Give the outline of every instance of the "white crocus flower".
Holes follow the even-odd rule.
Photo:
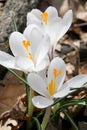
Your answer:
[[[47,80],[45,76],[45,79],[43,74],[40,75],[42,76],[38,75],[40,74],[30,73],[27,78],[28,82],[32,89],[41,95],[42,96],[36,96],[32,98],[32,101],[34,105],[38,108],[45,108],[53,104],[54,102],[54,98],[60,98],[65,96],[71,92],[72,91],[74,91],[70,89],[73,88],[80,88],[86,81],[87,83],[87,75],[85,74],[81,74],[77,76],[76,76],[65,83],[63,84],[66,74],[66,66],[63,60],[62,59],[57,57],[52,60],[50,65],[48,69],[48,74],[47,78],[48,76]]]
[[[67,31],[71,25],[72,21],[72,10],[68,10],[64,15],[63,18],[59,17],[58,14],[57,9],[54,7],[51,6],[49,7],[44,11],[46,12],[41,12],[41,11],[37,9],[33,9],[32,11],[27,14],[27,25],[34,24],[39,25],[37,26],[41,28],[41,31],[42,29],[44,33],[49,35],[51,40],[51,47],[54,47],[55,50],[55,46],[58,41]]]
[[[49,36],[45,35],[43,37],[43,33],[34,25],[31,25],[29,26],[25,29],[24,34],[23,34],[19,32],[14,32],[10,35],[9,42],[10,48],[14,56],[12,56],[2,51],[0,51],[0,63],[1,65],[6,67],[8,68],[21,70],[25,72],[35,71],[35,72],[43,70],[48,64],[48,58],[47,54],[49,50],[50,40]]]

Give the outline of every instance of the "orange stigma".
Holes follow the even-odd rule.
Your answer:
[[[48,24],[48,13],[46,12],[42,13],[40,15],[46,25]]]
[[[24,48],[25,46],[25,48],[28,53],[28,49],[30,45],[30,41],[28,40],[24,40],[22,41]]]
[[[61,70],[54,69],[53,72],[53,74],[55,78],[63,73],[62,72]]]

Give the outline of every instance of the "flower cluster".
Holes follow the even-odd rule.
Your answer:
[[[58,16],[58,13],[55,7],[50,6],[43,12],[37,9],[33,9],[32,11],[27,14],[27,26],[24,31],[23,34],[19,32],[16,31],[11,34],[9,38],[9,42],[10,48],[13,54],[13,56],[2,51],[0,51],[0,64],[7,68],[20,70],[28,74],[27,79],[28,82],[30,87],[39,94],[41,95],[39,97],[39,95],[32,98],[32,101],[35,106],[39,108],[45,108],[52,105],[54,103],[54,99],[56,98],[60,98],[68,94],[72,91],[71,88],[78,88],[82,86],[87,80],[87,75],[81,74],[75,77],[63,84],[66,74],[66,66],[64,60],[58,57],[54,58],[53,59],[53,54],[57,43],[60,38],[65,34],[71,25],[72,21],[72,10],[68,10],[62,18]]]

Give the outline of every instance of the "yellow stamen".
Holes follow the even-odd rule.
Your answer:
[[[56,85],[56,80],[54,79],[52,80],[51,80],[48,86],[48,89],[51,96],[55,93]]]
[[[56,87],[56,78],[63,73],[62,72],[60,69],[60,71],[56,69],[54,69],[53,72],[54,77],[50,82],[48,85],[48,89],[51,96],[55,93]]]
[[[26,57],[30,59],[31,61],[33,58],[33,57],[31,53],[29,51],[30,41],[28,40],[24,40],[22,41],[24,48],[25,46],[25,48],[27,52],[27,53]]]
[[[28,53],[29,44],[30,46],[30,41],[28,40],[24,40],[22,41],[24,48],[25,46],[25,48]]]
[[[32,61],[33,57],[31,53],[30,52],[29,57]]]
[[[40,15],[46,25],[48,24],[48,14],[49,13],[45,12],[41,14]]]

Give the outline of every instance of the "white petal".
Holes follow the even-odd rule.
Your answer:
[[[62,31],[62,26],[60,26],[61,24],[61,19],[59,18],[55,19],[57,20],[51,21],[50,22],[47,28],[47,33],[49,34],[51,41],[51,45],[54,46],[54,49],[58,41],[58,37],[60,36],[60,31]]]
[[[7,53],[6,53],[2,51],[0,51],[0,64],[5,67],[8,68],[21,70],[19,68],[15,66],[15,57],[12,56]]]
[[[24,30],[24,36],[28,39],[26,40],[30,40],[31,43],[30,44],[31,49],[33,56],[33,58],[37,49],[40,45],[43,38],[43,34],[40,28],[36,25],[32,25],[34,24],[30,25]]]
[[[70,89],[71,88],[79,88],[83,86],[81,85],[85,85],[83,84],[87,82],[87,74],[81,74],[79,75],[78,75],[69,80],[65,83],[64,82],[63,88],[67,88],[66,87]]]
[[[64,22],[68,27],[69,28],[72,22],[73,14],[72,15],[72,10],[68,10],[63,17]]]
[[[72,15],[72,10],[68,10],[70,11],[67,11],[63,17],[63,18],[60,24],[60,29],[58,35],[57,41],[67,32],[71,25],[73,16]]]
[[[61,87],[64,81],[66,73],[66,67],[65,63],[62,59],[62,58],[57,57],[52,60],[48,70],[48,84],[53,78],[53,70],[56,69],[63,72],[62,73],[62,74],[57,77],[56,82],[57,86],[56,84],[57,89],[56,87],[57,91],[61,88]]]
[[[48,96],[48,92],[46,86],[47,86],[43,79],[42,80],[42,76],[41,78],[38,74],[32,73],[30,73],[27,78],[29,84],[32,89],[38,93],[44,96]]]
[[[56,91],[58,92],[54,94],[53,97],[56,98],[61,98],[65,96],[71,92],[69,88],[63,88],[62,90],[62,88],[58,91]]]
[[[35,58],[36,64],[38,64],[43,60],[41,59],[45,59],[44,58],[47,54],[49,50],[50,46],[50,39],[48,35],[46,35],[41,39],[40,44],[37,49],[35,55],[34,60]]]
[[[48,12],[48,22],[50,22],[54,20],[58,17],[58,13],[56,8],[51,6],[50,6],[44,11],[47,12]]]
[[[32,11],[27,14],[27,26],[31,24],[33,24],[38,25],[41,29],[43,27],[42,20],[40,16],[40,15],[42,12],[41,11],[37,9],[33,9]]]
[[[39,63],[38,61],[35,67],[35,70],[36,72],[41,71],[47,67],[49,63],[49,58],[50,57],[46,56],[41,60],[40,61]]]
[[[38,9],[34,9],[30,12],[33,14],[38,18],[39,18],[41,13],[43,13]]]
[[[23,71],[30,72],[34,70],[34,65],[32,61],[33,60],[28,59],[30,58],[23,57],[19,56],[21,57],[17,57],[16,60],[16,64],[19,68],[23,70]]]
[[[38,108],[42,108],[40,109],[45,108],[52,105],[54,102],[54,101],[44,97],[40,96],[35,96],[32,100],[32,101],[35,107],[36,106]]]
[[[27,26],[31,24],[41,25],[39,24],[41,24],[40,20],[38,20],[38,18],[33,14],[29,12],[27,15]]]
[[[14,56],[25,56],[26,55],[26,51],[22,43],[23,40],[25,40],[27,39],[23,36],[24,35],[18,32],[13,32],[10,36],[9,40],[10,48]]]
[[[38,72],[38,73],[43,79],[46,84],[47,84],[47,75],[46,77],[47,73],[47,68],[46,68],[43,70]],[[47,87],[47,86],[46,85],[46,87]]]

